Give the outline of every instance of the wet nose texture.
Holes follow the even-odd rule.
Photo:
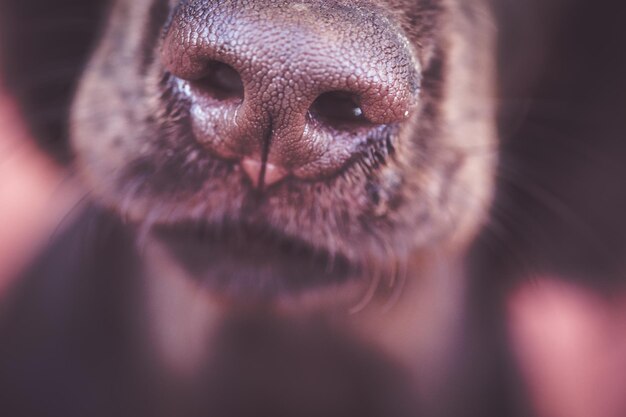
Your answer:
[[[163,43],[162,56],[165,67],[175,78],[179,90],[189,102],[193,129],[196,138],[219,157],[238,161],[255,186],[268,186],[290,176],[305,180],[316,180],[333,176],[347,163],[391,129],[386,129],[405,120],[417,104],[420,84],[419,64],[407,40],[397,24],[381,10],[368,3],[326,1],[222,1],[190,0],[181,3],[174,14]]]

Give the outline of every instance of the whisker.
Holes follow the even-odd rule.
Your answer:
[[[390,312],[400,299],[405,289],[408,278],[408,265],[406,259],[402,259],[400,260],[396,260],[394,270],[394,277],[393,281],[394,283],[393,290],[389,297],[383,306],[381,310],[382,314]]]
[[[373,272],[367,275],[370,277],[370,283],[368,287],[361,300],[355,305],[348,310],[350,315],[354,315],[359,313],[363,311],[370,303],[373,300],[381,280],[381,273],[379,269],[376,265],[368,265],[367,270]]]

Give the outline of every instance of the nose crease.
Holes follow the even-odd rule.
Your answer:
[[[281,181],[289,175],[289,172],[283,168],[268,161],[272,141],[274,137],[273,126],[273,120],[270,116],[267,130],[264,136],[263,146],[260,158],[250,157],[244,157],[240,164],[244,172],[250,181],[254,188],[260,190],[273,185]]]

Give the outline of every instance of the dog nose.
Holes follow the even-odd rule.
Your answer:
[[[309,181],[332,177],[381,135],[381,131],[408,118],[417,103],[420,84],[419,64],[405,36],[391,17],[341,2],[321,1],[280,2],[275,0],[247,1],[221,1],[192,0],[182,3],[173,16],[163,44],[162,61],[189,106],[189,113],[195,138],[219,157],[238,162],[253,184],[260,187],[272,185],[289,176]]]

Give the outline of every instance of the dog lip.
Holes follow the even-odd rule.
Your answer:
[[[185,224],[160,226],[155,229],[155,236],[164,243],[174,258],[185,270],[189,276],[211,291],[235,297],[277,297],[288,294],[296,294],[329,286],[346,284],[359,276],[360,268],[341,254],[333,254],[322,248],[316,248],[307,242],[293,237],[286,236],[278,231],[264,226],[245,224],[230,224],[217,227],[202,227]]]

